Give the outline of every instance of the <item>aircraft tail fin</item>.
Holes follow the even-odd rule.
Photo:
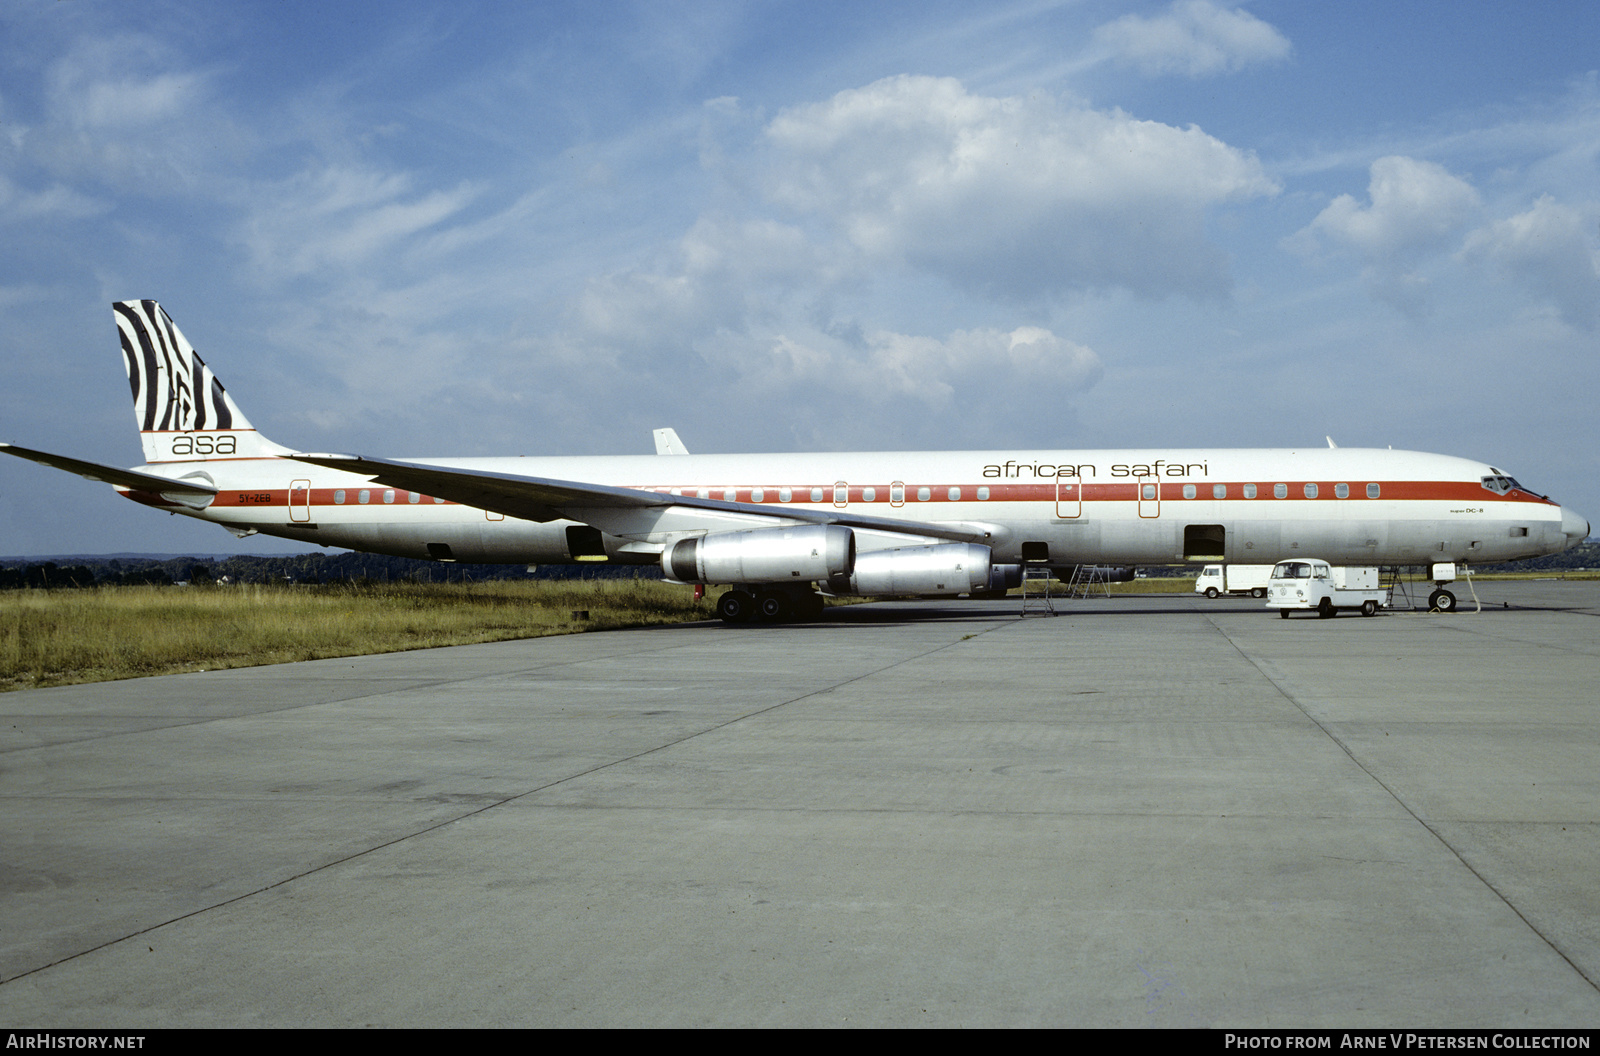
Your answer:
[[[113,308],[147,463],[185,462],[281,456],[290,450],[265,439],[259,434],[163,309],[153,299],[115,302]]]

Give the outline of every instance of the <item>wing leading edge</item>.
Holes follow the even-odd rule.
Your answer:
[[[485,472],[343,454],[298,453],[287,456],[295,460],[369,477],[374,483],[428,494],[513,517],[541,522],[559,519],[577,520],[619,537],[641,539],[656,535],[689,534],[791,524],[828,524],[904,536],[908,542],[919,539],[982,542],[989,536],[994,526],[969,523],[945,524],[856,515],[836,510],[823,511],[709,499],[637,489],[512,474]]]

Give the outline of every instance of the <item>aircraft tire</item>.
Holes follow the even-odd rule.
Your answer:
[[[721,595],[716,606],[718,616],[724,623],[735,624],[749,622],[755,610],[755,600],[749,593],[742,590],[730,590]]]
[[[1441,588],[1433,592],[1429,598],[1430,609],[1443,613],[1450,613],[1456,610],[1456,598],[1452,592]]]
[[[1323,598],[1319,604],[1317,611],[1319,618],[1326,619],[1333,618],[1336,614],[1335,608],[1329,598]]]
[[[1216,587],[1206,588],[1205,595],[1208,599],[1216,599],[1219,593]]]
[[[1363,603],[1361,610],[1361,614],[1365,617],[1372,617],[1376,615],[1378,611],[1378,602],[1370,599]]]
[[[790,598],[780,591],[763,591],[755,598],[756,616],[761,622],[774,623],[788,619],[794,613],[795,607]]]

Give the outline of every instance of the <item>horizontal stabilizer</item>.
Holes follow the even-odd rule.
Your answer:
[[[204,496],[216,496],[218,488],[197,480],[178,480],[137,471],[108,466],[0,442],[0,451],[79,475],[87,479],[133,490],[161,494]]]

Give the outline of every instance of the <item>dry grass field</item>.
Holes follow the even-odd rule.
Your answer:
[[[711,601],[694,602],[690,588],[653,581],[601,580],[597,581],[503,581],[474,584],[389,583],[315,586],[118,587],[0,592],[0,690],[4,690],[522,638],[579,631],[642,626],[715,618]],[[573,612],[587,610],[588,619],[573,619]]]
[[[712,619],[717,589],[696,603],[689,587],[648,580],[596,580],[592,581],[494,581],[470,584],[417,584],[400,582],[314,586],[139,586],[0,591],[0,691],[163,674]],[[1109,584],[1111,594],[1190,593],[1195,585],[1190,576]],[[1482,575],[1474,578],[1552,578],[1548,573]],[[1596,578],[1600,573],[1567,573],[1561,578]],[[1065,596],[1066,584],[1055,583],[1051,594]]]

